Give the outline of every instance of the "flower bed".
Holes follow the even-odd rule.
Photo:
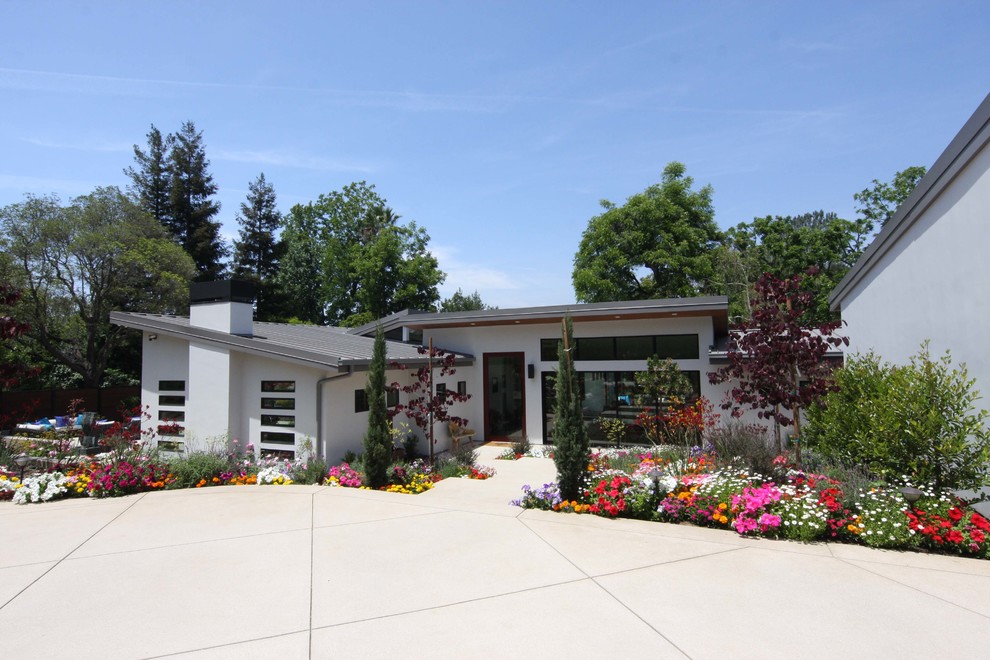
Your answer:
[[[540,487],[523,486],[523,496],[510,504],[527,508],[633,518],[731,529],[743,536],[789,539],[808,542],[822,540],[858,543],[877,548],[920,549],[985,558],[990,557],[990,522],[948,493],[922,487],[922,497],[911,507],[901,493],[901,488],[912,484],[875,484],[848,494],[843,483],[822,474],[808,473],[788,467],[785,461],[777,461],[778,472],[765,477],[731,465],[718,468],[713,456],[699,455],[689,459],[669,460],[650,454],[630,456],[628,452],[601,452],[592,455],[581,501],[562,501],[556,484],[544,484]]]

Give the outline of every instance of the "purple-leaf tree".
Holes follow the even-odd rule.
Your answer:
[[[803,288],[801,274],[783,280],[766,273],[755,284],[756,297],[752,319],[733,326],[731,331],[727,366],[708,375],[711,383],[716,384],[732,380],[736,382],[722,406],[738,417],[745,406],[759,410],[758,417],[772,420],[782,426],[795,425],[795,437],[800,438],[800,411],[836,388],[831,379],[831,365],[824,359],[830,348],[849,344],[848,338],[834,335],[843,323],[837,320],[811,325],[803,322],[806,314],[814,309],[814,294]],[[796,447],[796,458],[800,462],[800,443]],[[817,269],[811,268],[807,273],[812,276]]]
[[[394,381],[390,387],[410,395],[407,403],[396,406],[389,410],[390,419],[402,411],[424,432],[429,444],[429,455],[432,463],[434,456],[433,422],[454,422],[463,426],[467,424],[467,420],[449,414],[450,407],[455,403],[469,400],[471,395],[458,393],[456,389],[445,388],[437,392],[434,386],[435,370],[439,369],[439,374],[441,378],[455,374],[456,354],[433,346],[431,342],[429,347],[418,346],[419,354],[428,356],[428,363],[417,369],[414,382],[404,386]],[[404,370],[408,366],[394,362],[390,365],[395,369]]]

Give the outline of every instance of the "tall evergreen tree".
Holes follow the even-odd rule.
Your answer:
[[[572,357],[572,349],[574,345],[572,320],[568,315],[563,322],[562,341],[558,351],[559,359],[555,388],[556,392],[554,438],[555,447],[554,456],[561,496],[564,500],[574,500],[580,498],[581,482],[582,476],[586,473],[590,450],[589,439],[584,425],[577,377]]]
[[[196,263],[198,273],[197,281],[217,280],[224,271],[222,260],[228,253],[220,235],[221,224],[213,219],[220,209],[220,204],[210,198],[217,193],[217,187],[208,171],[209,164],[202,141],[202,132],[197,131],[193,122],[187,120],[173,137],[173,142],[169,156],[171,227],[174,237]]]
[[[386,406],[385,386],[386,346],[383,329],[379,326],[376,332],[372,360],[369,368],[367,385],[365,389],[368,402],[369,416],[368,429],[364,437],[364,450],[363,465],[368,485],[372,488],[377,489],[387,484],[387,471],[391,460],[392,444],[389,421]]]
[[[242,202],[237,220],[240,225],[239,239],[234,242],[233,273],[235,277],[255,282],[257,294],[257,316],[259,320],[271,320],[278,316],[278,294],[276,288],[276,281],[283,244],[275,237],[282,218],[276,207],[276,196],[273,186],[266,181],[262,172],[255,181],[249,184],[250,191],[246,202]]]
[[[210,198],[217,193],[217,187],[208,171],[209,164],[202,141],[202,132],[197,131],[192,121],[182,123],[179,132],[165,136],[153,125],[147,135],[148,145],[146,152],[134,145],[135,167],[127,167],[124,172],[132,181],[131,191],[138,200],[141,207],[152,215],[166,228],[173,238],[193,259],[197,268],[197,280],[204,281],[220,278],[224,271],[223,259],[229,252],[220,235],[221,224],[213,219],[220,210],[220,204]]]
[[[133,146],[136,167],[128,167],[123,172],[133,181],[129,190],[136,198],[140,207],[154,217],[174,235],[175,231],[171,211],[170,188],[169,153],[174,138],[170,135],[163,137],[160,131],[152,124],[147,136],[147,151],[142,151],[137,144]]]

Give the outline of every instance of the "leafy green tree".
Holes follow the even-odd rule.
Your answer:
[[[872,181],[873,186],[853,195],[858,204],[857,210],[861,215],[867,228],[871,232],[874,228],[881,229],[894,214],[899,206],[908,198],[927,171],[924,166],[912,166],[895,174],[891,182],[882,182],[876,179]]]
[[[153,124],[147,136],[147,151],[142,151],[137,144],[133,146],[136,167],[128,167],[123,171],[133,182],[129,190],[138,200],[140,207],[158,220],[161,224],[169,229],[173,228],[170,193],[171,177],[169,169],[169,153],[175,138],[170,135],[165,138]]]
[[[273,186],[266,181],[262,172],[255,181],[249,184],[249,194],[246,202],[242,202],[237,220],[240,226],[239,237],[234,243],[233,273],[235,277],[254,282],[256,287],[256,317],[262,321],[273,320],[280,316],[279,296],[276,284],[282,250],[282,244],[276,235],[281,222],[281,216],[276,206],[276,196]]]
[[[479,311],[493,309],[498,309],[496,307],[485,305],[476,289],[472,294],[465,295],[459,287],[456,292],[442,301],[439,306],[439,312]]]
[[[926,341],[908,365],[896,366],[882,361],[873,353],[851,357],[835,375],[836,389],[808,410],[807,439],[816,450],[836,460],[864,466],[876,475],[889,479],[906,475],[916,482],[937,487],[974,488],[990,484],[990,413],[974,406],[980,395],[964,364],[954,369],[949,351],[940,358],[932,358]]]
[[[818,211],[797,216],[769,216],[755,219],[750,223],[741,223],[728,231],[717,256],[723,289],[730,297],[730,314],[747,319],[752,316],[752,303],[756,280],[766,272],[781,280],[802,274],[802,287],[814,294],[814,302],[805,319],[809,322],[822,322],[834,318],[828,307],[828,295],[857,259],[868,238],[863,225],[841,219],[836,214]],[[808,275],[809,269],[814,269],[814,275]]]
[[[197,131],[193,122],[187,120],[174,136],[169,156],[171,218],[169,227],[178,242],[194,260],[198,272],[197,281],[212,281],[220,278],[224,271],[223,260],[228,251],[220,234],[221,224],[212,218],[220,211],[220,204],[211,198],[217,193],[217,187],[208,171],[209,162],[206,158],[201,132]]]
[[[582,478],[586,472],[590,453],[589,437],[583,421],[582,402],[572,355],[574,345],[572,321],[569,316],[563,320],[562,339],[559,349],[558,367],[555,384],[555,414],[553,434],[554,442],[554,457],[561,497],[567,500],[574,500],[581,497]]]
[[[283,219],[281,236],[282,252],[279,271],[275,280],[276,286],[288,304],[283,309],[283,313],[290,321],[303,323],[326,324],[323,292],[319,284],[322,277],[322,261],[317,219],[310,206],[295,205]]]
[[[605,212],[591,219],[583,235],[575,257],[572,280],[578,302],[595,302],[692,296],[710,291],[714,273],[713,253],[722,236],[714,220],[711,186],[692,191],[693,179],[685,175],[685,165],[672,161],[664,170],[661,182],[632,197],[621,207],[607,201],[601,201]]]
[[[383,331],[380,325],[376,331],[372,360],[369,367],[368,380],[365,390],[367,396],[369,412],[369,422],[368,429],[364,437],[364,448],[363,465],[368,485],[372,488],[377,489],[387,485],[387,475],[392,453],[392,442],[390,422],[386,407],[385,371],[386,365],[386,344]]]
[[[188,304],[188,284],[195,271],[191,259],[171,241],[160,224],[116,188],[108,186],[76,199],[64,208],[57,197],[28,197],[25,202],[0,208],[0,249],[7,253],[24,293],[17,309],[31,328],[26,337],[55,363],[61,364],[79,374],[85,387],[98,387],[102,382],[108,363],[123,340],[123,328],[109,324],[110,311],[178,313]]]
[[[357,326],[406,308],[431,309],[439,299],[438,286],[445,278],[435,258],[428,250],[429,237],[425,230],[412,223],[403,225],[372,186],[360,181],[320,197],[314,203],[293,206],[288,215],[282,237],[286,245],[281,280],[289,298],[304,302],[306,315],[334,325]],[[317,301],[307,296],[306,288],[318,297]],[[315,292],[314,282],[321,283]]]
[[[638,404],[645,406],[654,406],[657,415],[663,402],[671,397],[676,397],[685,402],[695,389],[689,379],[684,375],[676,361],[670,358],[661,359],[654,355],[647,359],[647,371],[635,373],[635,381],[640,393]]]

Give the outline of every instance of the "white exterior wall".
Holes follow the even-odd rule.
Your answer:
[[[146,408],[149,418],[142,420],[142,437],[147,438],[151,432],[156,431],[161,422],[159,418],[161,411],[186,411],[186,406],[169,405],[159,406],[159,382],[167,380],[185,382],[186,390],[179,392],[163,392],[168,395],[187,395],[189,382],[188,371],[188,342],[155,333],[144,332],[143,337],[141,390],[142,408]],[[151,335],[156,336],[155,340],[148,340]],[[184,427],[186,422],[179,422]]]
[[[224,301],[208,303],[195,303],[190,306],[190,325],[235,334],[248,336],[252,334],[253,328],[253,308],[252,304]]]
[[[524,352],[524,365],[535,365],[535,377],[525,379],[525,431],[531,443],[543,444],[542,373],[556,371],[558,363],[540,361],[540,339],[559,339],[561,332],[560,321],[544,324],[527,324],[463,328],[434,329],[425,332],[424,342],[432,335],[435,346],[475,356],[475,364],[470,367],[458,367],[455,375],[436,381],[444,382],[449,389],[456,389],[457,381],[464,380],[472,397],[469,401],[452,407],[451,414],[466,418],[481,438],[483,434],[485,416],[483,370],[484,353],[509,352]],[[708,347],[715,342],[711,316],[656,319],[574,322],[574,338],[586,337],[697,334],[699,338],[699,359],[676,360],[683,371],[700,371],[702,394],[717,407],[724,398],[727,387],[708,384],[707,373],[714,370],[708,360]],[[647,360],[615,360],[611,361],[576,361],[576,371],[644,371],[647,367]],[[449,438],[446,428],[438,437]]]
[[[842,301],[842,317],[848,323],[849,351],[864,353],[871,349],[890,362],[903,364],[918,351],[922,342],[929,338],[933,358],[950,349],[954,363],[965,362],[983,397],[982,406],[990,396],[990,355],[986,335],[990,311],[990,275],[987,271],[987,251],[990,246],[990,146],[981,151]]]
[[[202,451],[224,442],[230,429],[233,398],[231,389],[236,387],[231,366],[230,350],[190,341],[188,352],[188,373],[185,434],[185,447],[187,451]]]
[[[244,353],[234,352],[240,374],[232,400],[240,409],[239,415],[231,418],[231,438],[239,440],[242,446],[249,441],[259,454],[262,449],[279,450],[295,450],[297,456],[302,457],[307,441],[315,445],[317,436],[316,415],[316,382],[327,374],[321,370]],[[295,428],[261,426],[261,414],[287,415],[295,417]],[[261,431],[295,434],[295,446],[266,444],[261,441]],[[295,392],[262,392],[262,381],[295,381]],[[261,409],[262,398],[294,399],[295,409]]]
[[[355,390],[363,390],[367,384],[368,375],[366,371],[360,371],[347,376],[336,378],[325,383],[323,387],[323,431],[325,456],[329,463],[338,463],[348,450],[359,454],[363,453],[363,439],[368,427],[368,411],[355,413]],[[385,377],[386,384],[394,382],[409,383],[415,370],[404,371],[387,370]],[[414,423],[401,413],[395,420],[408,422],[411,430],[421,438],[418,450],[422,453],[428,452],[428,447]],[[408,395],[401,393],[399,401],[406,402]],[[438,438],[445,437],[440,435],[440,424],[435,431]]]

